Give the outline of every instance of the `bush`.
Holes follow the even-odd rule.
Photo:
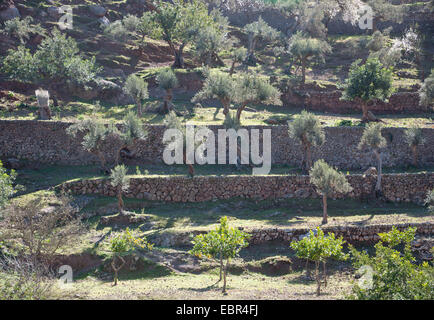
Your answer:
[[[13,169],[8,174],[6,169],[3,166],[2,162],[0,160],[0,209],[4,207],[8,201],[8,200],[15,192],[13,185],[14,182],[16,178],[16,173]]]

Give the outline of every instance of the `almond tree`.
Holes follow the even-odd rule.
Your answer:
[[[377,160],[377,170],[378,172],[377,177],[377,181],[375,189],[377,196],[381,191],[382,166],[382,154],[381,149],[386,147],[387,143],[386,139],[382,136],[381,131],[384,126],[380,123],[369,123],[366,127],[364,131],[360,142],[358,146],[359,149],[366,147],[370,148],[373,152]]]
[[[127,175],[127,167],[124,165],[118,165],[113,169],[111,171],[110,177],[111,181],[111,185],[116,188],[118,203],[118,204],[119,211],[122,215],[124,207],[124,203],[122,198],[123,192],[127,191],[129,187],[130,178]]]
[[[416,126],[414,126],[405,130],[405,139],[412,151],[412,162],[413,166],[417,167],[418,165],[418,148],[419,146],[424,144],[425,140],[423,136],[423,132],[421,127]]]
[[[140,118],[142,115],[142,99],[146,99],[149,97],[148,90],[148,83],[146,82],[141,78],[137,76],[132,74],[127,79],[124,86],[124,92],[131,96],[134,100],[136,104],[137,108],[137,114]]]
[[[247,240],[249,237],[248,233],[243,232],[236,228],[229,228],[227,216],[220,218],[220,224],[216,229],[211,231],[206,234],[202,234],[195,237],[193,241],[193,248],[188,252],[200,258],[203,256],[219,260],[220,264],[220,277],[219,281],[223,280],[223,285],[222,292],[226,294],[226,285],[227,271],[230,260],[238,255],[242,248],[248,246]],[[227,264],[223,264],[225,260]]]
[[[362,121],[379,121],[372,115],[370,115],[368,103],[378,101],[376,100],[387,101],[393,92],[392,83],[392,69],[383,67],[383,66],[378,59],[368,59],[364,65],[360,65],[361,61],[359,58],[351,66],[348,77],[345,82],[344,86],[344,91],[342,99],[347,100],[351,100],[361,104],[363,113]]]
[[[318,118],[315,117],[315,115],[306,111],[302,111],[293,121],[288,123],[288,129],[289,137],[298,141],[301,143],[303,150],[303,158],[302,167],[304,171],[308,172],[312,165],[312,147],[320,146],[324,143],[325,139],[324,131]]]
[[[346,179],[345,175],[339,172],[335,169],[329,166],[324,160],[320,159],[321,160],[316,161],[309,173],[311,183],[316,186],[318,193],[322,195],[323,209],[323,217],[322,224],[327,224],[328,220],[327,207],[327,197],[331,196],[334,192],[342,193],[346,193],[351,192],[353,188],[350,185]]]
[[[326,263],[328,259],[345,260],[349,257],[343,252],[343,245],[345,242],[342,237],[336,238],[334,233],[329,233],[326,237],[323,231],[317,226],[316,232],[310,231],[308,236],[297,242],[291,242],[290,247],[296,251],[297,257],[307,259],[315,262],[315,270],[317,286],[316,295],[320,296],[322,282],[320,272],[320,264],[323,263],[323,276],[325,287],[327,286],[327,282]]]

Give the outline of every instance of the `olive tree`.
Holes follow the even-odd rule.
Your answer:
[[[220,224],[216,229],[211,231],[206,234],[202,234],[195,237],[193,241],[193,248],[188,252],[191,254],[200,257],[204,256],[210,258],[218,259],[220,263],[220,282],[223,278],[223,285],[222,292],[226,294],[226,285],[227,271],[230,260],[236,257],[242,249],[248,245],[247,239],[250,238],[248,234],[236,228],[229,227],[228,220],[226,216],[220,219]]]
[[[25,44],[29,40],[31,35],[34,34],[45,35],[45,31],[40,24],[33,24],[33,18],[30,16],[28,16],[23,19],[21,19],[18,17],[4,22],[4,28],[0,30],[0,32],[5,34],[20,41],[21,44]]]
[[[434,69],[432,69],[430,75],[424,81],[420,89],[419,88],[420,105],[427,106],[431,106],[431,108],[434,108]]]
[[[296,32],[289,40],[288,52],[296,62],[301,66],[302,76],[302,84],[306,83],[305,82],[306,76],[306,68],[314,61],[323,61],[325,55],[331,53],[332,50],[330,45],[326,41],[314,38],[307,36],[301,32]]]
[[[405,139],[409,146],[412,151],[412,162],[413,166],[417,167],[418,165],[418,148],[419,146],[424,144],[425,140],[423,136],[423,132],[421,128],[417,126],[413,126],[405,130]]]
[[[122,215],[124,207],[124,202],[122,197],[123,193],[124,192],[128,190],[129,186],[130,179],[127,175],[128,168],[124,165],[117,165],[111,171],[110,177],[111,181],[111,185],[116,189],[116,193],[117,195],[119,211]]]
[[[392,83],[392,69],[383,67],[383,66],[378,59],[368,59],[364,65],[360,65],[361,60],[359,59],[353,63],[349,71],[348,77],[343,85],[344,91],[342,99],[355,101],[361,104],[363,113],[362,121],[373,121],[377,120],[375,117],[369,114],[368,103],[376,101],[376,100],[387,101],[393,92]]]
[[[6,169],[3,166],[3,164],[0,160],[0,209],[4,207],[7,204],[8,200],[15,192],[13,185],[17,175],[15,171],[14,170],[10,170],[9,174]]]
[[[303,150],[303,158],[302,167],[304,171],[308,172],[312,165],[312,147],[321,146],[325,141],[325,134],[320,122],[318,118],[313,114],[306,111],[302,111],[293,121],[288,123],[288,129],[289,137],[296,140],[301,143]]]
[[[315,232],[310,229],[309,236],[305,237],[299,241],[295,241],[291,242],[290,247],[296,251],[297,257],[309,260],[315,263],[315,271],[317,286],[316,293],[318,297],[321,291],[322,277],[326,288],[327,284],[327,276],[326,263],[328,259],[345,260],[349,257],[343,252],[343,245],[345,242],[342,237],[336,238],[334,233],[329,233],[327,236],[318,226]],[[320,264],[323,263],[323,276],[320,275]]]
[[[160,113],[165,114],[169,113],[169,111],[173,110],[173,102],[172,104],[173,96],[173,89],[178,86],[178,80],[174,71],[169,68],[165,68],[158,72],[156,79],[158,84],[161,89],[165,90],[166,93],[163,104],[160,109]]]
[[[401,23],[403,19],[405,11],[405,7],[401,5],[395,5],[387,0],[369,0],[365,3],[372,8],[373,12],[373,25],[372,32],[377,31],[378,22],[385,21],[391,21]]]
[[[322,224],[326,224],[328,222],[327,205],[327,198],[336,192],[341,193],[346,193],[351,192],[353,188],[349,184],[344,174],[339,172],[335,169],[327,164],[324,160],[320,159],[321,160],[316,161],[314,165],[311,169],[309,173],[310,181],[316,187],[319,194],[322,195],[323,209],[323,217]]]
[[[187,45],[193,43],[199,33],[209,27],[218,28],[217,23],[209,13],[207,7],[204,2],[197,0],[188,1],[184,0],[174,0],[173,3],[158,0],[155,4],[155,10],[150,11],[145,13],[141,19],[143,20],[142,24],[148,27],[142,30],[153,39],[161,39],[167,42],[175,57],[174,68],[185,68],[184,57],[184,50]]]
[[[367,147],[372,150],[377,160],[377,181],[375,190],[378,195],[381,191],[382,166],[382,148],[386,147],[387,143],[386,139],[382,135],[381,133],[383,126],[381,123],[369,123],[365,128],[360,142],[358,146],[359,149],[364,149],[362,148]]]
[[[231,67],[229,73],[232,76],[235,70],[236,65],[238,62],[238,64],[242,63],[245,59],[247,55],[247,49],[243,47],[240,47],[235,49],[231,52],[231,56],[232,62]]]
[[[146,82],[141,78],[137,76],[132,74],[126,80],[124,87],[124,92],[131,96],[134,100],[136,104],[137,108],[137,114],[140,118],[142,115],[142,99],[146,99],[149,97],[148,90],[148,83]]]
[[[246,59],[246,64],[255,66],[257,62],[255,55],[255,49],[258,41],[273,41],[279,37],[279,32],[270,26],[260,17],[257,21],[246,25],[244,29],[248,36],[248,53]]]
[[[114,274],[114,282],[113,286],[116,286],[118,282],[118,274],[126,262],[123,256],[133,253],[135,250],[140,249],[153,250],[153,245],[148,242],[145,237],[140,237],[128,228],[122,232],[119,232],[110,238],[110,250],[113,255],[112,259],[111,264]],[[120,260],[120,264],[116,263]]]
[[[87,119],[78,122],[72,125],[66,129],[67,134],[75,138],[79,132],[83,132],[84,134],[82,138],[82,145],[85,150],[93,154],[99,158],[101,170],[106,173],[107,172],[106,159],[105,154],[103,150],[104,143],[109,135],[118,132],[114,124],[105,125],[104,123],[99,120],[95,119]]]

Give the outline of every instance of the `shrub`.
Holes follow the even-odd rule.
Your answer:
[[[0,209],[4,207],[7,204],[8,200],[15,192],[13,185],[17,175],[15,171],[13,170],[12,170],[8,173],[6,169],[3,166],[3,164],[0,160]]]
[[[434,69],[432,69],[430,75],[424,81],[419,91],[420,103],[420,105],[433,107],[434,105]]]

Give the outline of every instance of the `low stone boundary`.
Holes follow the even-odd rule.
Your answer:
[[[310,183],[309,176],[302,175],[284,176],[273,176],[237,176],[215,177],[201,176],[192,178],[184,177],[161,177],[137,178],[131,179],[129,190],[125,193],[125,197],[140,199],[175,202],[197,202],[228,199],[233,198],[241,198],[259,200],[270,199],[319,197],[314,187]],[[428,191],[434,188],[434,173],[407,173],[403,174],[385,174],[382,179],[383,191],[384,200],[396,202],[411,202],[422,203]],[[59,188],[76,194],[98,194],[106,196],[116,196],[116,191],[108,179],[95,179],[69,182],[62,185]],[[336,194],[331,198],[343,198],[364,199],[373,195],[377,176],[356,174],[347,176],[349,183],[353,186],[353,191],[346,195]]]

